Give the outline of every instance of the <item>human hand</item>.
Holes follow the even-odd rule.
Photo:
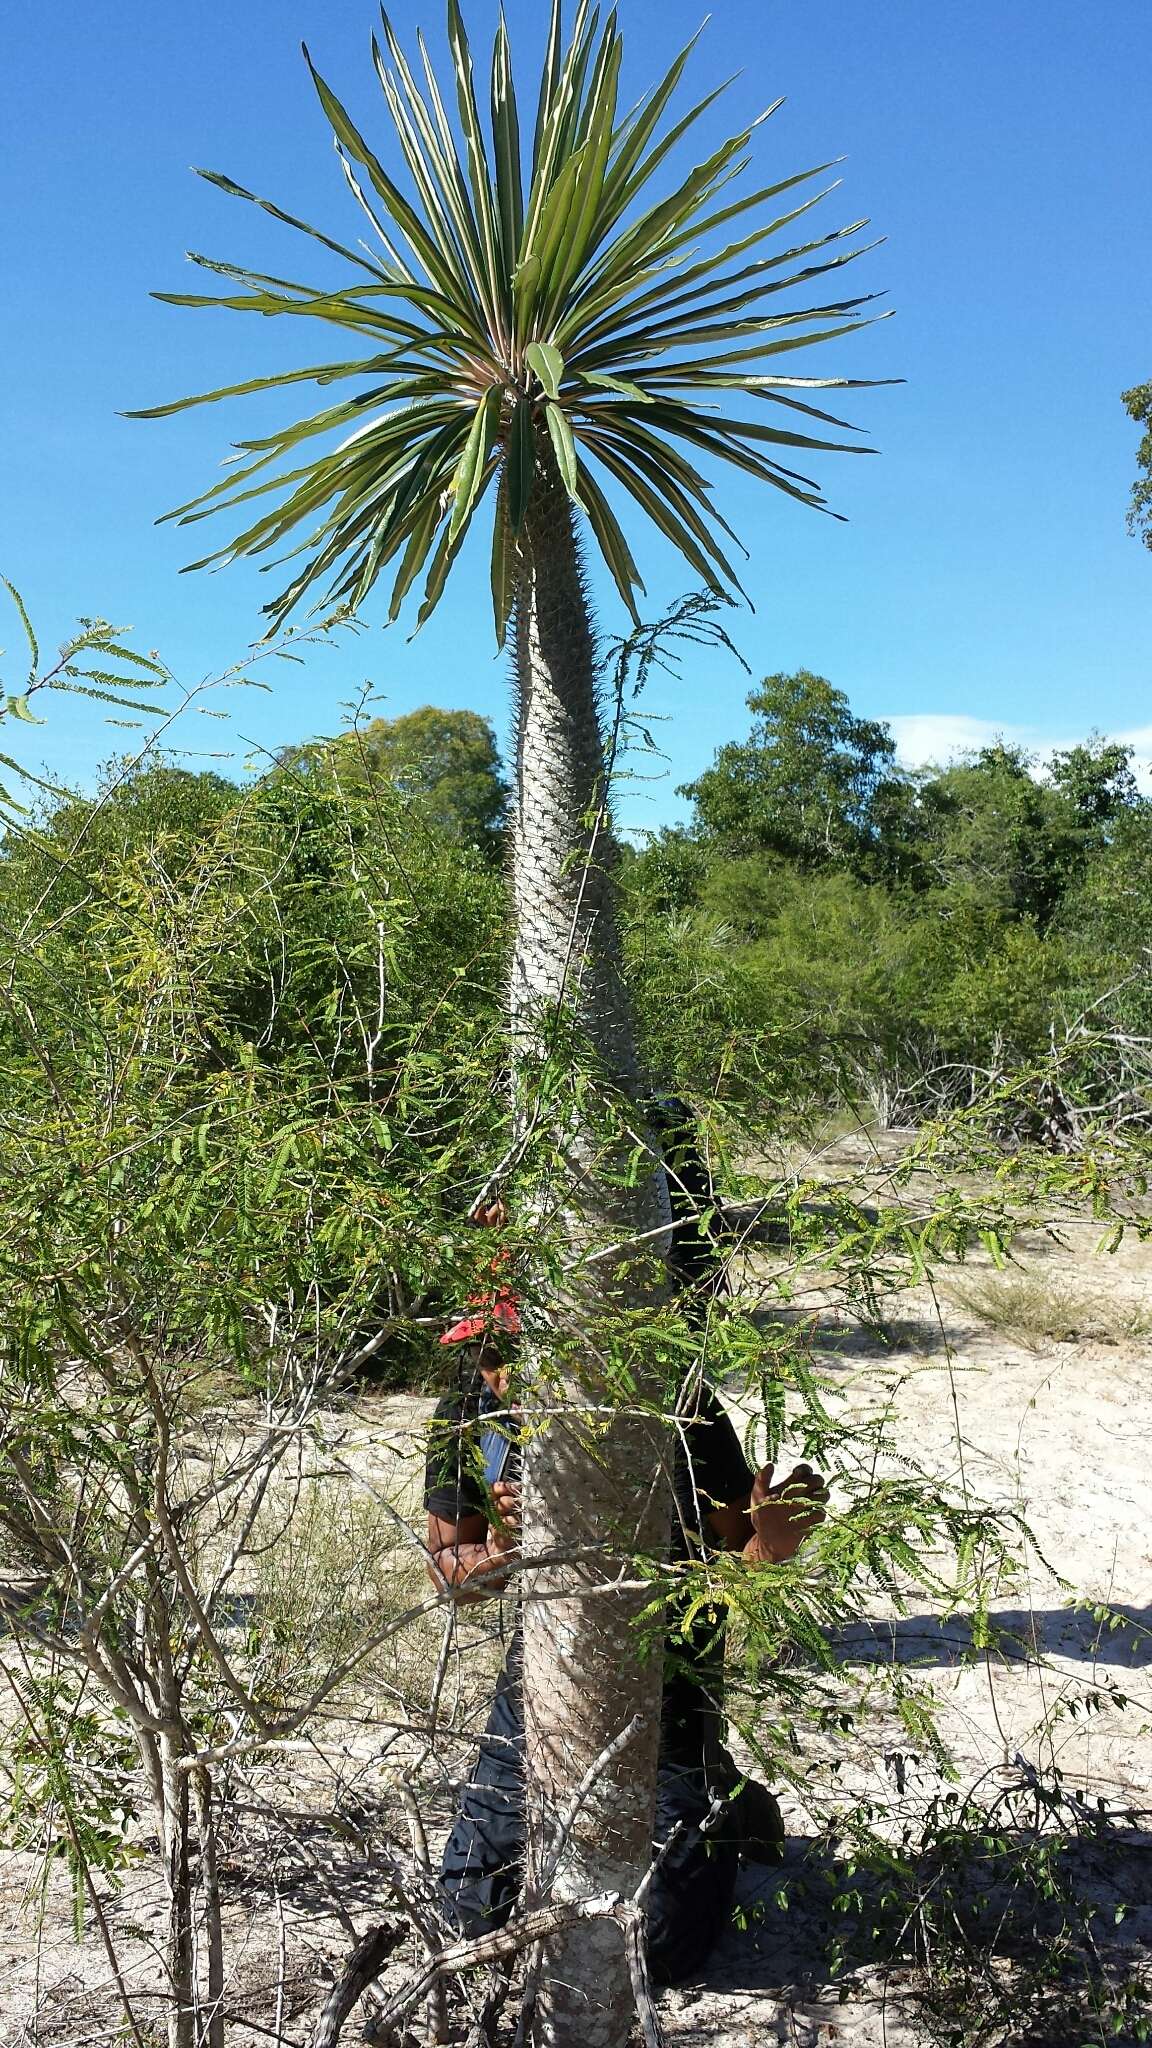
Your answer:
[[[487,1546],[490,1553],[505,1556],[518,1549],[521,1529],[520,1487],[518,1483],[499,1479],[492,1488],[492,1495],[498,1521],[489,1527]]]
[[[753,1534],[745,1553],[751,1562],[783,1563],[794,1556],[807,1536],[825,1519],[828,1490],[823,1477],[803,1462],[786,1479],[773,1485],[773,1465],[766,1465],[757,1472],[751,1495],[750,1508]]]

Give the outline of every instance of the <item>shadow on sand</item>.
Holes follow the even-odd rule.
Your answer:
[[[1001,1609],[988,1616],[993,1638],[989,1654],[1005,1662],[1034,1662],[1045,1657],[1130,1670],[1152,1667],[1152,1608],[1109,1602],[1103,1621],[1091,1608]],[[880,1620],[860,1619],[837,1632],[836,1649],[840,1662],[948,1666],[985,1653],[974,1644],[972,1625],[962,1616],[940,1617],[922,1614]]]
[[[1028,1864],[1037,1838],[1001,1830],[994,1854],[983,1854],[974,1833],[969,1866],[927,1855],[895,1886],[888,1872],[846,1869],[819,1838],[791,1838],[779,1867],[745,1866],[738,1884],[735,1924],[714,1949],[702,1988],[730,1995],[741,1991],[778,1997],[781,2032],[774,2032],[771,2011],[756,2009],[756,2038],[766,2044],[834,2040],[840,1991],[915,2019],[933,1999],[932,1951],[917,1936],[916,1898],[927,1899],[941,1882],[955,1916],[956,1953],[947,1961],[952,1999],[994,2004],[1004,1998],[1018,1969],[1031,1987],[1015,2010],[1028,2031],[1010,2036],[1018,2048],[1068,2048],[1082,2037],[1066,2030],[1085,1997],[1094,2004],[1103,1979],[1119,1980],[1140,1963],[1152,1933],[1152,1834],[1105,1824],[1098,1832],[1065,1839],[1054,1864]],[[860,2037],[849,2023],[845,2038],[880,2039],[870,2031]],[[1000,2032],[962,2038],[1007,2040]]]

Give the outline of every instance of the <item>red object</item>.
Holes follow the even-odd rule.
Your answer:
[[[474,1341],[501,1331],[509,1335],[518,1336],[522,1330],[517,1299],[509,1293],[503,1292],[492,1295],[473,1297],[468,1306],[477,1312],[459,1319],[444,1332],[439,1341],[442,1346]]]

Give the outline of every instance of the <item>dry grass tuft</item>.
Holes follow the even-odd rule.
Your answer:
[[[320,1681],[326,1672],[357,1652],[368,1638],[423,1600],[429,1590],[420,1559],[385,1506],[334,1476],[304,1483],[288,1502],[271,1502],[260,1519],[260,1546],[248,1634],[248,1652],[267,1676],[276,1671],[287,1685],[305,1688]],[[410,1659],[419,1667],[428,1661],[430,1638],[439,1632],[422,1616],[397,1636],[387,1638],[374,1659],[393,1671]]]
[[[1146,1302],[1111,1292],[1106,1288],[1046,1274],[1014,1269],[969,1274],[951,1284],[947,1291],[956,1304],[991,1329],[1030,1349],[1047,1343],[1086,1342],[1117,1344],[1146,1342],[1152,1335],[1152,1310]]]

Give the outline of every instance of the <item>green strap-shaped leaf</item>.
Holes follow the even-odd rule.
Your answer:
[[[565,294],[580,273],[598,218],[615,117],[617,89],[622,52],[621,39],[614,36],[596,82],[594,114],[581,155],[581,168],[562,231],[546,259],[548,272],[546,313],[549,317],[562,306]]]
[[[716,255],[677,272],[677,284],[686,298],[688,286],[700,293],[708,292],[722,284],[726,266],[820,203],[837,186],[832,185],[813,195],[784,215],[738,238]],[[611,316],[627,297],[624,316],[631,320],[653,307],[668,307],[666,266],[659,274],[660,281],[655,287],[628,295],[626,288],[614,288],[597,299],[583,303],[574,309],[573,325],[584,339],[595,339],[598,331],[593,319],[603,307]],[[843,234],[855,233],[863,223],[857,223],[826,238],[832,240]],[[790,260],[787,252],[771,260],[774,265]],[[788,184],[801,182],[815,173],[806,173]]]
[[[581,170],[580,158],[567,159],[560,176],[538,208],[531,212],[524,234],[524,254],[516,272],[514,294],[517,334],[529,332],[541,314],[548,271],[549,255],[561,235]]]
[[[584,47],[572,46],[558,90],[550,148],[534,186],[526,242],[540,259],[540,285],[543,296],[536,310],[537,318],[546,323],[565,272],[576,275],[588,235],[581,225],[587,199],[598,205],[606,157],[610,144],[621,52],[614,11],[609,17],[600,44],[586,98],[582,107],[583,79],[595,35],[596,18],[593,14]]]
[[[724,183],[737,174],[741,149],[745,148],[752,131],[751,126],[726,141],[671,194],[652,205],[608,247],[595,272],[596,282],[602,287],[633,271],[657,250],[664,254],[664,243]]]
[[[454,499],[450,528],[453,539],[470,517],[480,489],[499,418],[502,394],[497,387],[491,387],[478,407],[453,482]]]
[[[433,219],[446,208],[459,238],[461,250],[479,264],[480,244],[453,138],[445,120],[437,120],[426,104],[385,13],[381,15],[390,56],[397,68],[399,83],[388,72],[376,39],[372,38],[372,54],[377,76],[415,182]]]
[[[469,514],[454,536],[450,525],[446,526],[436,549],[425,585],[424,597],[418,614],[416,631],[420,629],[435,609],[444,590],[449,573],[465,537],[470,521]]]
[[[194,167],[197,175],[229,195],[239,198],[260,208],[282,223],[314,239],[335,254],[376,276],[386,275],[381,266],[365,255],[336,240],[297,217],[285,211],[275,203],[252,192],[224,174],[200,167]]]
[[[529,344],[525,350],[525,358],[530,368],[535,372],[549,399],[558,400],[560,393],[560,385],[564,372],[564,359],[559,350],[552,344],[537,341]]]
[[[191,251],[188,259],[196,265],[250,284],[257,289],[263,286],[295,293],[306,299],[358,302],[380,299],[396,299],[429,316],[432,323],[425,327],[404,323],[413,334],[428,344],[439,343],[459,329],[474,337],[483,333],[479,327],[466,325],[466,311],[457,299],[450,298],[431,285],[421,284],[414,278],[386,279],[370,284],[355,283],[344,286],[336,293],[324,293],[300,282],[267,275]]]
[[[588,384],[609,390],[629,398],[636,402],[647,404],[652,402],[651,395],[634,382],[600,372],[584,372],[583,381]]]
[[[735,313],[781,291],[789,291],[841,268],[867,252],[869,245],[864,245],[778,278],[767,276],[782,263],[802,256],[808,249],[792,250],[785,255],[756,261],[725,277],[714,277],[708,284],[699,284],[670,296],[666,288],[660,296],[658,309],[652,306],[650,293],[641,301],[633,300],[610,317],[585,328],[580,335],[580,346],[592,347],[599,334],[608,333],[617,346],[622,339],[622,323],[639,318],[645,312],[650,320],[657,309],[663,321],[671,316],[698,301],[690,318],[700,322],[715,319],[721,312]],[[807,246],[814,249],[825,245],[821,241]],[[821,193],[808,203],[817,203]]]
[[[491,566],[491,583],[494,623],[498,647],[503,648],[506,642],[507,628],[515,601],[518,576],[518,553],[509,517],[507,499],[508,481],[506,471],[498,492],[494,521]]]
[[[320,318],[370,335],[405,339],[414,344],[426,346],[433,344],[441,349],[452,346],[452,336],[432,337],[423,329],[363,303],[359,295],[352,292],[337,294],[318,294],[306,299],[290,299],[269,293],[253,293],[245,296],[156,292],[151,295],[159,302],[196,308],[223,308],[267,314]]]
[[[641,624],[634,593],[644,591],[644,585],[622,530],[608,502],[587,465],[582,465],[580,477],[580,500],[618,591],[636,626]]]
[[[278,445],[273,451],[212,488],[201,497],[164,518],[178,518],[180,525],[195,523],[223,505],[231,507],[313,476],[322,482],[339,475],[342,464],[339,455],[327,458],[326,462],[279,473],[248,489],[237,489],[237,485],[271,464],[282,451]],[[408,435],[414,442],[419,432],[454,420],[458,426],[462,416],[456,408],[445,405],[441,399],[437,404],[397,408],[388,418],[391,441],[388,445],[399,446]],[[418,426],[413,424],[414,416],[418,417]]]
[[[501,10],[493,51],[491,86],[491,123],[494,149],[496,190],[503,245],[503,264],[506,275],[511,278],[519,252],[524,216],[521,146],[518,112],[506,23]]]
[[[556,163],[570,157],[582,147],[585,129],[586,84],[599,26],[599,4],[588,9],[586,27],[581,35],[577,33],[580,11],[574,24],[569,51],[560,79],[554,108],[553,133],[555,152],[550,175],[555,176]],[[614,11],[608,18],[602,41],[614,33],[615,18]]]
[[[702,546],[737,588],[741,587],[732,565],[715,539],[711,526],[717,526],[746,554],[734,531],[713,504],[706,481],[676,450],[634,422],[628,442],[628,457],[664,496]]]
[[[659,352],[674,346],[687,349],[713,343],[724,344],[747,335],[766,334],[820,320],[833,319],[852,312],[878,295],[869,295],[858,299],[757,318],[749,318],[699,324],[672,322],[665,327],[645,330],[642,335],[630,333],[625,338],[628,348],[638,353]],[[585,353],[584,360],[590,368],[598,364],[599,351]]]
[[[728,437],[749,438],[756,443],[766,443],[782,447],[846,453],[853,455],[876,452],[860,442],[846,443],[795,432],[754,421],[735,420],[717,414],[698,416],[688,408],[682,408],[680,416],[673,425],[671,416],[662,411],[662,398],[653,401],[657,409],[654,416],[664,423],[671,424],[671,430],[694,439],[702,434],[712,438],[718,431]]]
[[[358,361],[320,365],[313,368],[282,372],[196,394],[159,406],[128,411],[121,416],[133,419],[153,419],[167,417],[197,406],[236,396],[243,396],[253,392],[274,389],[294,382],[311,381],[326,383],[353,376],[370,374],[373,365],[382,358],[366,358]]]
[[[595,20],[588,28],[589,0],[580,0],[568,50],[551,85],[547,65],[542,83],[541,108],[538,118],[530,188],[522,246],[522,257],[532,249],[540,215],[558,175],[562,175],[571,151],[564,146],[574,127],[580,87],[587,64],[595,29]],[[547,112],[543,113],[545,87],[548,92]]]
[[[424,564],[439,522],[439,510],[436,500],[428,498],[421,509],[404,553],[392,589],[389,612],[390,622],[396,622],[408,592]]]
[[[448,0],[448,36],[456,73],[458,106],[465,139],[470,182],[486,260],[493,304],[510,314],[510,298],[507,275],[501,268],[499,231],[493,203],[492,178],[476,97],[471,52],[457,0]]]
[[[578,501],[579,468],[575,442],[570,424],[562,407],[546,400],[545,411],[547,424],[561,476],[570,497]]]
[[[701,235],[710,234],[730,220],[738,218],[758,206],[834,167],[835,159],[741,197],[718,211],[679,231],[665,246],[665,254],[674,254],[689,241],[696,242]],[[776,231],[774,225],[767,232]],[[794,213],[786,218],[797,217]]]
[[[385,201],[390,215],[431,278],[450,299],[462,289],[466,300],[470,295],[459,264],[445,259],[442,238],[427,228],[384,169],[340,103],[315,68],[305,46],[304,53],[322,106],[340,142],[365,169],[378,195]]]
[[[561,63],[562,31],[562,0],[551,0],[551,11],[545,58],[542,66],[533,147],[533,173],[540,159],[545,125],[551,110]]]
[[[506,460],[508,517],[513,533],[520,533],[528,508],[535,466],[535,450],[532,408],[528,399],[520,398],[515,407],[511,423]]]
[[[609,210],[618,193],[621,197],[620,212],[627,206],[628,180],[658,125],[664,110],[674,94],[691,55],[703,31],[703,26],[682,50],[657,87],[650,92],[632,117],[616,135],[610,180],[606,184],[604,198]],[[713,91],[680,125],[681,131],[702,113],[726,90],[732,81],[728,81]],[[610,212],[607,225],[611,225],[612,216]]]
[[[689,530],[632,462],[621,455],[605,437],[597,436],[594,446],[597,455],[658,527],[680,552],[710,589],[719,590],[725,586],[714,561],[710,561],[698,546]],[[733,574],[731,582],[738,582]]]
[[[758,360],[768,356],[817,346],[823,342],[861,331],[871,325],[892,317],[891,309],[862,321],[843,323],[816,333],[781,337],[744,350],[728,352],[710,359],[709,367],[719,369],[741,362]],[[694,366],[687,362],[675,366],[682,370],[689,370]]]
[[[397,249],[366,194],[356,175],[347,152],[337,138],[336,151],[345,180],[354,198],[384,249],[394,272],[398,277],[410,282],[416,283],[415,272]]]

